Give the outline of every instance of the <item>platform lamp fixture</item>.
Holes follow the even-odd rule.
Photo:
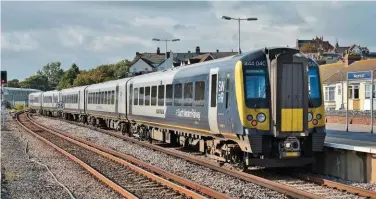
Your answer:
[[[221,19],[228,20],[237,20],[238,22],[238,53],[241,54],[240,41],[240,22],[241,20],[250,21],[255,21],[259,19],[255,18],[234,18],[226,16],[222,16]]]
[[[180,39],[174,39],[170,40],[166,39],[161,39],[153,38],[152,41],[164,41],[166,46],[165,60],[166,59],[167,61],[167,42],[169,41],[173,42],[180,41]]]

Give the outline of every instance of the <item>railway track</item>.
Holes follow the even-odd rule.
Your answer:
[[[157,168],[127,156],[105,148],[90,142],[81,140],[74,139],[44,127],[36,123],[29,117],[27,113],[19,113],[16,117],[19,124],[29,132],[71,159],[80,165],[97,178],[124,197],[129,198],[172,198],[176,199],[185,198],[229,198],[228,196],[193,182]]]
[[[273,172],[269,172],[262,171],[258,173],[246,173],[233,169],[225,168],[213,163],[206,161],[201,158],[195,157],[179,151],[166,148],[143,141],[141,141],[131,137],[121,135],[121,134],[95,127],[84,125],[80,123],[63,120],[66,122],[87,128],[93,129],[112,136],[141,145],[145,147],[165,153],[169,155],[177,157],[212,169],[238,178],[285,194],[295,198],[376,198],[376,193],[371,191],[366,190],[336,182],[320,178],[305,174],[296,173],[293,175],[289,174],[289,175]]]

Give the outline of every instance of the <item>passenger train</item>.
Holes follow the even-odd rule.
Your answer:
[[[43,115],[61,117],[68,120],[73,120],[96,126],[110,128],[141,139],[156,140],[168,143],[192,147],[222,162],[240,163],[245,166],[255,165],[265,167],[293,167],[306,165],[314,162],[314,153],[322,151],[326,134],[323,98],[319,67],[315,61],[293,48],[275,47],[259,49],[249,52],[220,59],[194,64],[112,81],[60,90],[35,93],[29,95],[30,110]]]

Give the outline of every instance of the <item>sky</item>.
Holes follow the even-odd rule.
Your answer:
[[[241,48],[243,52],[257,48],[269,46],[286,46],[295,47],[296,39],[311,39],[317,36],[322,36],[334,46],[337,39],[341,47],[356,44],[367,47],[372,51],[376,51],[375,23],[376,17],[376,2],[321,1],[311,2],[267,2],[213,1],[201,2],[193,1],[189,2],[177,1],[173,2],[141,1],[137,2],[123,1],[107,2],[42,1],[37,2],[1,1],[1,70],[8,70],[8,80],[15,78],[21,80],[33,75],[47,63],[55,61],[60,61],[64,70],[68,69],[74,62],[82,69],[90,69],[102,64],[114,63],[124,59],[132,60],[138,52],[156,52],[157,46],[165,53],[165,43],[152,41],[152,38],[165,38],[169,39],[180,38],[179,42],[168,43],[168,51],[181,52],[195,51],[196,46],[200,46],[201,51],[237,51],[238,41],[238,26],[237,21],[229,21],[221,19],[222,15],[234,17],[258,17],[257,21],[241,21]]]

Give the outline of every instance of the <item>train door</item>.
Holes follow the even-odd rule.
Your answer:
[[[129,95],[128,99],[129,109],[128,114],[131,115],[132,113],[132,106],[133,102],[132,104],[133,100],[132,101],[133,97],[133,83],[130,83],[129,88]]]
[[[219,132],[217,116],[217,105],[218,81],[218,74],[219,68],[214,68],[210,70],[209,77],[209,91],[208,116],[209,126],[212,133],[218,134]]]
[[[115,101],[115,112],[119,118],[120,116],[118,113],[118,109],[119,105],[118,107],[119,97],[120,97],[119,94],[119,85],[116,85],[116,89],[115,94],[116,94]]]
[[[230,70],[226,70],[222,72],[219,72],[218,89],[217,99],[218,101],[218,123],[219,131],[222,132],[231,132],[231,114],[229,105],[230,105]]]

